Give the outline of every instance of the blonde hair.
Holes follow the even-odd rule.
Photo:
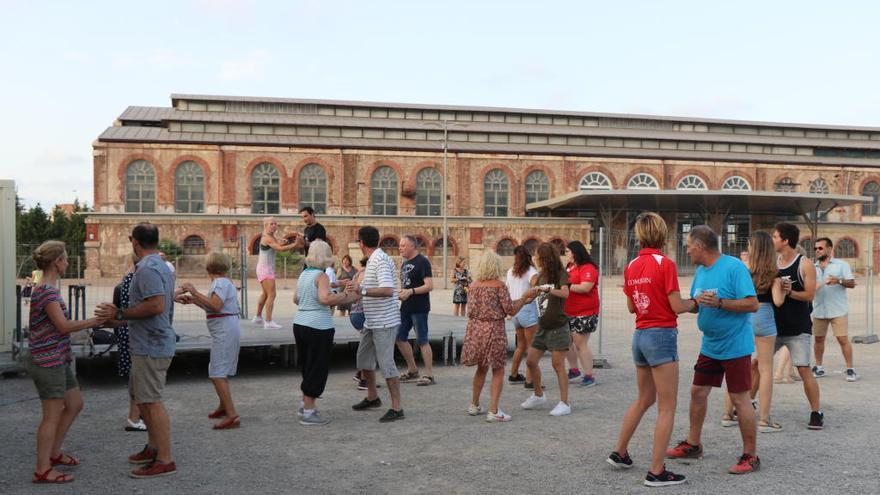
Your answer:
[[[334,265],[334,259],[331,248],[325,241],[319,239],[310,243],[307,255],[305,259],[305,265],[309,267],[316,268],[325,269]]]
[[[32,258],[40,270],[45,270],[54,262],[61,258],[66,257],[65,243],[55,240],[50,240],[44,242],[33,251]]]
[[[502,272],[502,260],[500,256],[493,251],[486,249],[478,261],[474,277],[477,280],[497,280],[501,278]]]
[[[656,213],[650,212],[646,212],[639,215],[636,220],[634,227],[636,236],[642,248],[646,248],[661,249],[665,244],[668,233],[668,229],[665,221]]]
[[[228,256],[223,253],[216,251],[211,251],[206,257],[206,271],[211,274],[216,275],[226,275],[230,268],[230,261]]]

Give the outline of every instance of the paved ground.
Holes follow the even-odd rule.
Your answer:
[[[216,401],[206,376],[207,354],[191,352],[175,360],[169,380],[167,405],[173,418],[174,450],[179,469],[177,476],[154,480],[129,480],[126,456],[143,446],[145,434],[122,431],[127,405],[126,391],[110,360],[80,361],[79,370],[86,407],[68,437],[67,448],[84,462],[75,472],[78,479],[70,487],[35,487],[29,481],[33,467],[34,433],[41,413],[33,386],[28,377],[0,378],[0,485],[2,493],[240,493],[244,492],[333,493],[648,493],[641,483],[647,468],[654,414],[648,413],[630,448],[637,468],[626,472],[614,471],[603,461],[615,442],[622,410],[635,396],[632,366],[627,351],[628,332],[614,332],[605,336],[605,351],[614,368],[597,371],[598,387],[572,390],[573,415],[554,419],[542,411],[523,411],[517,405],[528,396],[521,387],[505,386],[501,406],[515,418],[508,424],[488,424],[463,412],[468,402],[472,368],[438,366],[436,387],[403,386],[405,420],[389,425],[377,422],[382,411],[354,412],[349,407],[363,396],[352,384],[353,357],[345,346],[337,347],[329,384],[319,407],[334,420],[327,427],[301,427],[296,420],[299,372],[281,366],[278,356],[243,350],[239,373],[232,384],[244,425],[238,430],[215,432],[206,416]],[[846,383],[839,372],[820,381],[827,420],[825,431],[807,431],[808,410],[799,384],[776,386],[773,415],[786,429],[783,433],[758,435],[763,471],[738,478],[725,473],[739,453],[738,429],[719,427],[722,395],[713,393],[705,436],[706,458],[689,466],[670,460],[669,467],[688,476],[689,484],[664,490],[685,493],[878,493],[876,439],[880,433],[875,411],[880,407],[876,376],[880,373],[880,346],[856,346],[857,365],[864,378],[856,383]],[[674,440],[681,439],[687,426],[687,392],[699,341],[690,315],[682,319],[681,349],[682,361],[681,391]],[[835,371],[843,365],[836,346],[830,346],[827,363]],[[548,399],[558,399],[556,383],[548,383]]]

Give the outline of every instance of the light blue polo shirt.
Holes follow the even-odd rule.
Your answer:
[[[698,316],[698,326],[703,335],[700,354],[719,360],[726,360],[751,355],[754,351],[754,336],[751,324],[752,313],[741,313],[700,306]],[[710,267],[699,266],[696,271],[691,289],[691,297],[695,298],[705,289],[715,289],[718,297],[725,299],[740,299],[757,296],[747,267],[738,259],[724,254]]]
[[[849,314],[846,292],[846,288],[838,284],[828,285],[824,284],[828,277],[835,277],[841,280],[850,280],[854,279],[849,263],[833,257],[823,271],[818,261],[815,265],[817,276],[817,288],[813,303],[813,311],[812,315],[814,318],[829,319]]]
[[[176,335],[171,324],[174,308],[174,295],[175,287],[173,275],[166,264],[158,254],[151,254],[146,256],[138,263],[131,283],[128,308],[132,308],[140,304],[147,298],[154,296],[163,296],[165,300],[165,310],[161,313],[150,318],[128,321],[131,353],[138,356],[148,356],[154,358],[174,357],[176,345]]]

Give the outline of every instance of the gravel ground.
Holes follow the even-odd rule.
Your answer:
[[[83,464],[74,470],[77,481],[61,488],[31,485],[39,404],[32,382],[25,376],[0,379],[0,493],[235,493],[256,492],[321,493],[647,493],[653,490],[641,485],[648,464],[655,412],[648,412],[630,447],[636,468],[620,473],[604,463],[616,439],[623,410],[636,395],[633,366],[623,337],[606,340],[606,354],[614,367],[597,371],[598,387],[572,390],[573,415],[554,419],[544,411],[522,411],[518,404],[529,395],[519,386],[505,386],[501,407],[515,418],[509,424],[487,424],[482,417],[466,416],[472,368],[437,366],[437,386],[402,385],[406,419],[389,425],[377,422],[384,409],[357,413],[349,407],[364,396],[352,383],[353,357],[343,345],[336,349],[329,384],[319,407],[334,420],[326,427],[302,427],[297,421],[299,373],[275,363],[279,359],[256,352],[243,352],[238,375],[231,384],[243,420],[241,429],[215,432],[206,416],[217,402],[206,376],[207,353],[188,353],[176,359],[171,369],[166,404],[172,416],[174,454],[179,470],[175,476],[153,480],[128,479],[126,456],[140,449],[146,439],[143,433],[125,433],[122,428],[127,408],[126,390],[110,360],[81,361],[78,365],[86,407],[69,434],[66,449],[79,456]],[[878,493],[876,440],[880,424],[871,420],[880,405],[880,395],[873,379],[880,371],[879,346],[855,346],[860,382],[845,383],[839,349],[832,343],[825,360],[833,375],[820,380],[826,423],[825,431],[807,431],[808,409],[800,384],[775,386],[774,418],[786,428],[781,434],[758,434],[762,470],[739,478],[725,473],[741,451],[738,430],[719,426],[723,395],[716,391],[710,398],[710,412],[704,432],[705,458],[690,464],[670,460],[669,468],[688,476],[688,484],[665,490],[686,493]],[[687,426],[688,389],[698,348],[698,335],[690,329],[681,336],[682,375],[673,443],[684,437]],[[559,400],[555,380],[546,384],[549,402]],[[382,388],[379,394],[387,404],[387,388]],[[550,359],[543,359],[546,379]]]

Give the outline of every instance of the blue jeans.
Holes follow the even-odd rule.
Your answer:
[[[415,326],[417,337],[417,344],[422,345],[428,343],[428,313],[412,313],[400,312],[401,322],[398,328],[397,335],[397,341],[407,341],[410,330]]]
[[[754,334],[757,337],[765,337],[776,336],[777,332],[774,314],[773,303],[761,302],[757,311],[750,316]]]
[[[649,366],[653,367],[672,362],[679,361],[677,346],[677,338],[678,332],[677,328],[647,328],[645,329],[638,329],[634,332],[632,342],[632,350],[633,360],[636,366]]]

